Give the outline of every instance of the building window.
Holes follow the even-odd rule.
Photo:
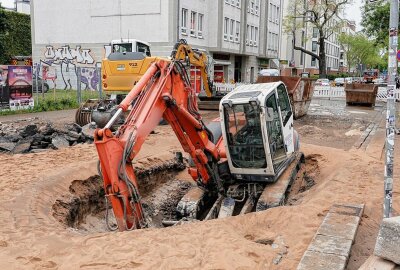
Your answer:
[[[246,45],[249,45],[250,29],[250,27],[247,23],[246,32]]]
[[[317,58],[313,57],[311,59],[311,66],[314,66],[312,67],[316,66],[316,59]]]
[[[229,22],[229,18],[225,17],[224,22],[224,40],[228,40],[228,32]]]
[[[202,34],[203,30],[203,17],[204,15],[199,13],[198,16],[198,37],[201,38],[204,36]]]
[[[239,42],[240,32],[240,22],[236,21],[236,29],[235,38],[235,42],[239,43],[237,42]]]
[[[280,14],[280,9],[277,5],[276,10],[277,13],[276,14],[276,23],[279,24]]]
[[[267,40],[267,49],[270,50],[271,50],[271,48],[272,36],[270,30],[268,33]]]
[[[229,40],[232,41],[234,40],[234,34],[235,22],[232,18],[230,21],[230,31]]]
[[[193,11],[191,13],[191,22],[190,35],[195,37],[196,35],[196,17],[197,13]]]
[[[273,44],[273,48],[272,48],[274,52],[276,49],[276,34],[274,33],[272,34]]]
[[[312,52],[316,52],[317,50],[317,42],[316,41],[312,41]]]
[[[254,38],[254,46],[257,46],[258,38],[258,27],[255,27]]]
[[[252,14],[254,13],[255,5],[254,1],[256,0],[249,0],[249,4],[247,8],[247,12],[250,12]]]
[[[187,18],[188,10],[183,8],[182,10],[181,23],[181,32],[183,35],[187,35]]]
[[[254,31],[254,26],[251,26],[250,29],[250,45],[252,46],[253,45]]]
[[[256,0],[255,7],[255,14],[258,15],[259,10],[260,0]]]
[[[312,36],[313,38],[317,38],[318,36],[318,28],[314,27],[313,30],[313,35]]]

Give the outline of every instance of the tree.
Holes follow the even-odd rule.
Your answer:
[[[0,4],[0,64],[3,63],[5,63],[4,55],[5,49],[5,44],[6,26],[6,15],[4,9],[1,5],[1,2]]]
[[[362,9],[362,20],[361,24],[363,27],[363,32],[368,36],[372,37],[377,45],[383,48],[388,48],[388,32],[389,28],[390,8],[390,3],[387,1],[380,1],[373,3],[365,3]]]
[[[294,4],[289,6],[289,10],[284,23],[286,32],[292,33],[293,39],[294,49],[301,51],[316,58],[319,64],[319,73],[321,78],[326,78],[326,61],[325,42],[332,34],[337,34],[343,25],[343,21],[339,16],[346,4],[348,4],[350,0],[310,0],[312,1],[304,0],[295,0]],[[295,36],[295,28],[304,28],[304,21],[307,20],[312,26],[318,30],[318,40],[317,44],[319,48],[319,52],[317,53],[307,50],[306,49],[296,45]],[[297,19],[303,19],[299,26],[299,20]]]
[[[28,56],[32,54],[31,33],[30,16],[28,15],[15,12],[7,11],[0,7],[0,64],[5,64],[9,63],[11,57],[19,55]]]
[[[344,34],[344,33],[339,36],[339,41],[341,45],[342,50],[344,51],[349,69],[353,67],[357,67],[362,64],[371,68],[376,68],[383,64],[384,64],[383,58],[379,55],[379,48],[375,45],[373,41],[369,40],[365,35],[360,33],[353,35]]]

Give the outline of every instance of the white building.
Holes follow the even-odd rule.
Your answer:
[[[87,72],[100,64],[109,49],[109,41],[127,37],[150,42],[153,55],[169,56],[176,41],[181,38],[185,39],[194,47],[205,49],[214,59],[214,71],[211,75],[217,81],[234,82],[250,82],[255,80],[259,69],[273,67],[278,63],[280,46],[281,20],[281,0],[137,0],[133,1],[125,0],[113,1],[101,0],[71,1],[55,0],[31,0],[33,59],[35,64],[54,66],[59,75],[57,80],[59,88],[76,88],[76,76],[75,67],[80,66],[85,67]],[[99,78],[87,78],[98,82]]]

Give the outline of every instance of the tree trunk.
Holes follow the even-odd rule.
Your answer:
[[[325,38],[322,36],[320,36],[319,39],[319,74],[320,78],[325,78],[327,77],[326,62],[325,43]]]

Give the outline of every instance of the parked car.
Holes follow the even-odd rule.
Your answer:
[[[40,78],[37,79],[38,87],[37,89],[36,86],[36,79],[34,76],[32,85],[33,89],[32,88],[33,93],[40,93],[44,92],[45,93],[49,91],[49,86],[47,82],[45,81],[44,80],[42,84],[42,79]]]
[[[344,78],[336,78],[334,81],[335,86],[344,86],[345,82]]]
[[[330,84],[330,83],[329,79],[318,79],[315,83],[316,86],[329,86]]]
[[[352,80],[353,78],[353,83],[362,83],[363,82],[363,78],[361,77],[353,77]]]
[[[348,84],[352,84],[354,82],[352,77],[346,77],[345,79],[345,83]]]

